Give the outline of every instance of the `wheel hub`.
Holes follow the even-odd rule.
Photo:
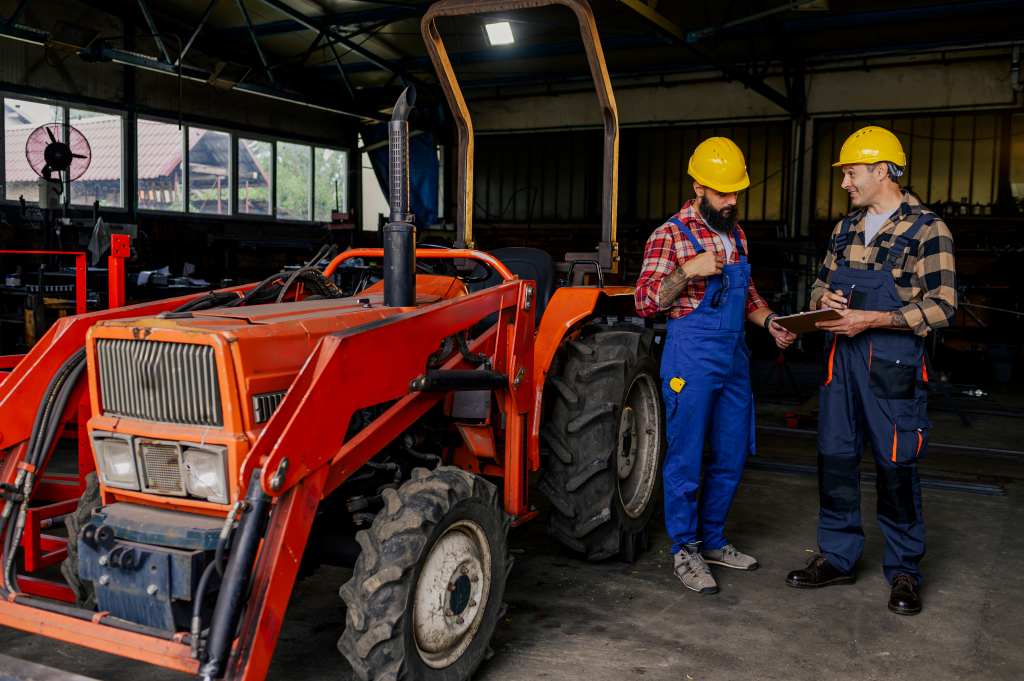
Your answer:
[[[431,548],[425,560],[416,585],[413,613],[414,638],[421,657],[428,666],[435,668],[446,667],[458,660],[468,647],[478,629],[486,607],[491,579],[491,558],[486,536],[480,526],[473,521],[463,520],[450,526]]]
[[[636,376],[628,388],[621,413],[619,425],[617,460],[618,488],[619,496],[626,514],[633,518],[641,517],[647,509],[654,494],[658,476],[659,456],[661,445],[660,429],[662,415],[658,395],[658,385],[651,375],[643,373]]]
[[[626,405],[622,411],[619,430],[618,467],[618,476],[621,481],[627,479],[632,472],[636,462],[636,421],[634,409]]]

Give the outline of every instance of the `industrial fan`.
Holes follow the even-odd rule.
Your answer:
[[[77,128],[59,123],[49,123],[36,128],[28,137],[25,148],[26,158],[31,168],[39,177],[39,208],[44,209],[58,208],[60,195],[66,186],[83,175],[89,167],[91,160],[91,148],[87,139]]]

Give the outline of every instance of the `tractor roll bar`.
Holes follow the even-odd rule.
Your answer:
[[[421,20],[421,33],[453,114],[458,131],[457,246],[473,247],[473,179],[474,131],[469,111],[436,23],[437,18],[504,12],[561,4],[575,13],[602,112],[604,136],[602,223],[602,240],[598,250],[601,266],[617,272],[619,259],[617,237],[618,113],[593,12],[586,0],[441,0],[428,9]]]
[[[416,249],[415,254],[416,259],[449,259],[472,260],[480,262],[490,267],[505,281],[511,281],[517,277],[502,263],[491,255],[476,250],[466,249],[428,248],[430,249]],[[324,277],[330,277],[343,262],[355,258],[383,258],[385,250],[378,248],[362,248],[347,250],[334,257],[323,271]]]

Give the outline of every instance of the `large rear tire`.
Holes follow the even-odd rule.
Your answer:
[[[369,528],[355,535],[362,549],[351,578],[339,591],[348,609],[346,628],[337,645],[362,681],[468,681],[486,656],[488,645],[501,614],[505,584],[511,564],[507,554],[508,516],[503,512],[495,486],[484,479],[453,467],[440,467],[432,471],[416,468],[411,479],[396,490],[385,490],[386,505]]]
[[[551,370],[545,387],[546,417],[541,433],[546,456],[545,472],[538,486],[554,507],[548,517],[548,532],[566,546],[594,561],[620,555],[630,563],[648,546],[647,525],[661,498],[661,473],[665,444],[658,361],[654,352],[654,332],[628,324],[610,325],[592,324],[584,328],[579,337],[564,344]]]

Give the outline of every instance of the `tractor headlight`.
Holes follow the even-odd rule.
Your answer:
[[[183,464],[185,471],[186,489],[190,495],[216,503],[228,504],[228,488],[226,470],[226,448],[222,447],[206,446],[202,448],[186,445],[183,454]]]
[[[133,490],[140,489],[135,459],[130,439],[123,438],[101,433],[95,433],[93,437],[93,443],[98,465],[98,470],[102,483],[107,486]]]

